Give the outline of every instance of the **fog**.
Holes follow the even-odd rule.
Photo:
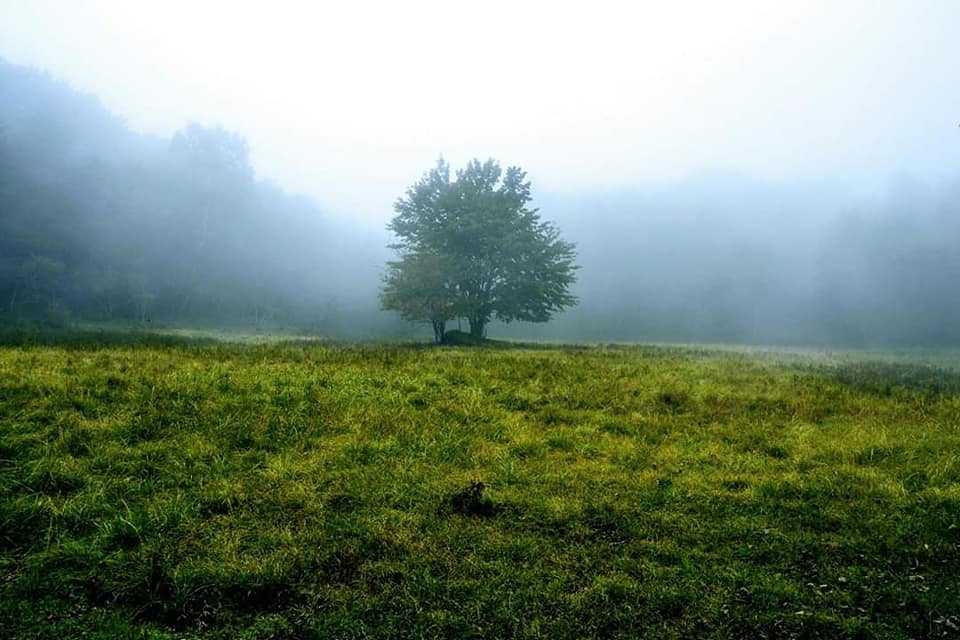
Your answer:
[[[558,4],[343,3],[306,9],[298,3],[236,4],[49,2],[0,2],[0,300],[6,321],[111,322],[294,329],[347,338],[400,338],[430,333],[377,309],[377,290],[390,239],[385,229],[395,199],[443,154],[455,167],[476,156],[520,165],[528,172],[541,214],[579,246],[578,306],[549,323],[491,327],[491,334],[535,339],[688,341],[858,345],[954,345],[960,343],[960,85],[956,78],[960,8],[953,2],[738,3],[720,8],[703,3],[562,5]]]

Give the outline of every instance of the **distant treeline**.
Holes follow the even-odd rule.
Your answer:
[[[298,329],[338,337],[430,336],[430,326],[412,327],[377,309],[378,278],[388,257],[386,235],[323,213],[309,199],[292,196],[255,176],[244,139],[220,128],[189,125],[169,139],[134,134],[93,97],[83,95],[41,73],[0,62],[0,322],[124,322]],[[704,175],[673,184],[609,192],[550,194],[537,189],[537,167],[529,167],[543,218],[557,222],[563,236],[577,243],[579,306],[545,325],[490,326],[489,336],[578,341],[676,341],[860,345],[960,345],[960,183],[931,186],[903,181],[884,198],[865,204],[850,197],[849,185],[818,183],[772,185],[726,174]]]
[[[636,340],[861,346],[960,346],[960,181],[923,183],[903,177],[877,189],[871,197],[851,196],[849,184],[818,182],[771,185],[736,176],[716,174],[693,177],[677,184],[639,190],[546,200],[539,203],[578,245],[580,305],[554,323],[533,329],[519,328],[518,337],[545,336],[560,339],[573,335],[582,340]]]
[[[348,246],[361,242],[346,229],[327,219],[310,200],[289,195],[269,183],[255,179],[245,140],[220,128],[189,125],[168,140],[134,134],[94,98],[81,94],[39,72],[0,63],[0,318],[49,322],[86,321],[161,323],[207,323],[272,327],[288,325],[330,333],[382,331],[391,318],[373,313],[374,299],[360,321],[354,307],[364,305],[350,289],[339,285],[346,255],[359,258]],[[373,280],[377,265],[368,259],[368,278]]]

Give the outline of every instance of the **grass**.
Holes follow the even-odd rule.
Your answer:
[[[8,338],[0,351],[0,638],[306,638],[427,637],[886,638],[957,637],[960,632],[960,374],[925,366],[845,360],[839,363],[680,347],[559,347],[431,348],[410,345],[228,344],[206,339],[101,335]]]

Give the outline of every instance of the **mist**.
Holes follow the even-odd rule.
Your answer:
[[[385,229],[395,199],[442,155],[455,165],[492,156],[529,172],[537,207],[578,247],[578,306],[546,323],[492,326],[494,335],[537,340],[935,346],[960,344],[960,128],[960,87],[955,77],[960,9],[948,2],[738,4],[720,11],[694,3],[669,9],[597,5],[588,11],[533,4],[515,9],[494,2],[479,14],[441,4],[323,8],[167,5],[149,10],[116,2],[8,4],[0,6],[0,302],[4,322],[103,323],[295,331],[346,339],[410,339],[430,333],[379,309],[377,294],[392,239]]]
[[[869,198],[852,196],[847,185],[825,181],[778,183],[755,181],[741,175],[704,173],[670,185],[590,194],[575,198],[551,196],[542,203],[578,243],[583,269],[578,287],[580,305],[553,324],[520,332],[525,338],[552,333],[554,339],[635,340],[867,346],[957,344],[960,309],[956,286],[960,265],[956,244],[960,236],[960,181],[922,183],[905,177],[891,180],[883,192]]]

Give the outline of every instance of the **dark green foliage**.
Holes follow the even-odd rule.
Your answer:
[[[288,343],[249,345],[102,334],[104,341],[56,332],[66,345],[55,346],[51,335],[0,348],[0,638],[140,637],[165,638],[489,637],[822,637],[865,638],[951,637],[960,587],[959,398],[954,392],[901,385],[904,375],[892,370],[891,394],[878,393],[880,366],[864,387],[837,367],[802,368],[738,354],[656,347],[560,348],[498,344],[482,349]]]
[[[400,252],[400,259],[389,263],[381,298],[384,309],[399,311],[406,319],[432,321],[437,342],[442,342],[445,322],[456,317],[467,318],[473,338],[484,338],[486,325],[494,318],[501,321],[545,322],[558,312],[574,305],[577,301],[570,291],[576,272],[574,245],[561,239],[557,227],[540,219],[537,210],[529,207],[531,192],[524,171],[510,166],[504,173],[493,159],[483,163],[473,160],[451,180],[449,166],[442,160],[395,204],[397,214],[388,227],[399,238],[393,248]]]

